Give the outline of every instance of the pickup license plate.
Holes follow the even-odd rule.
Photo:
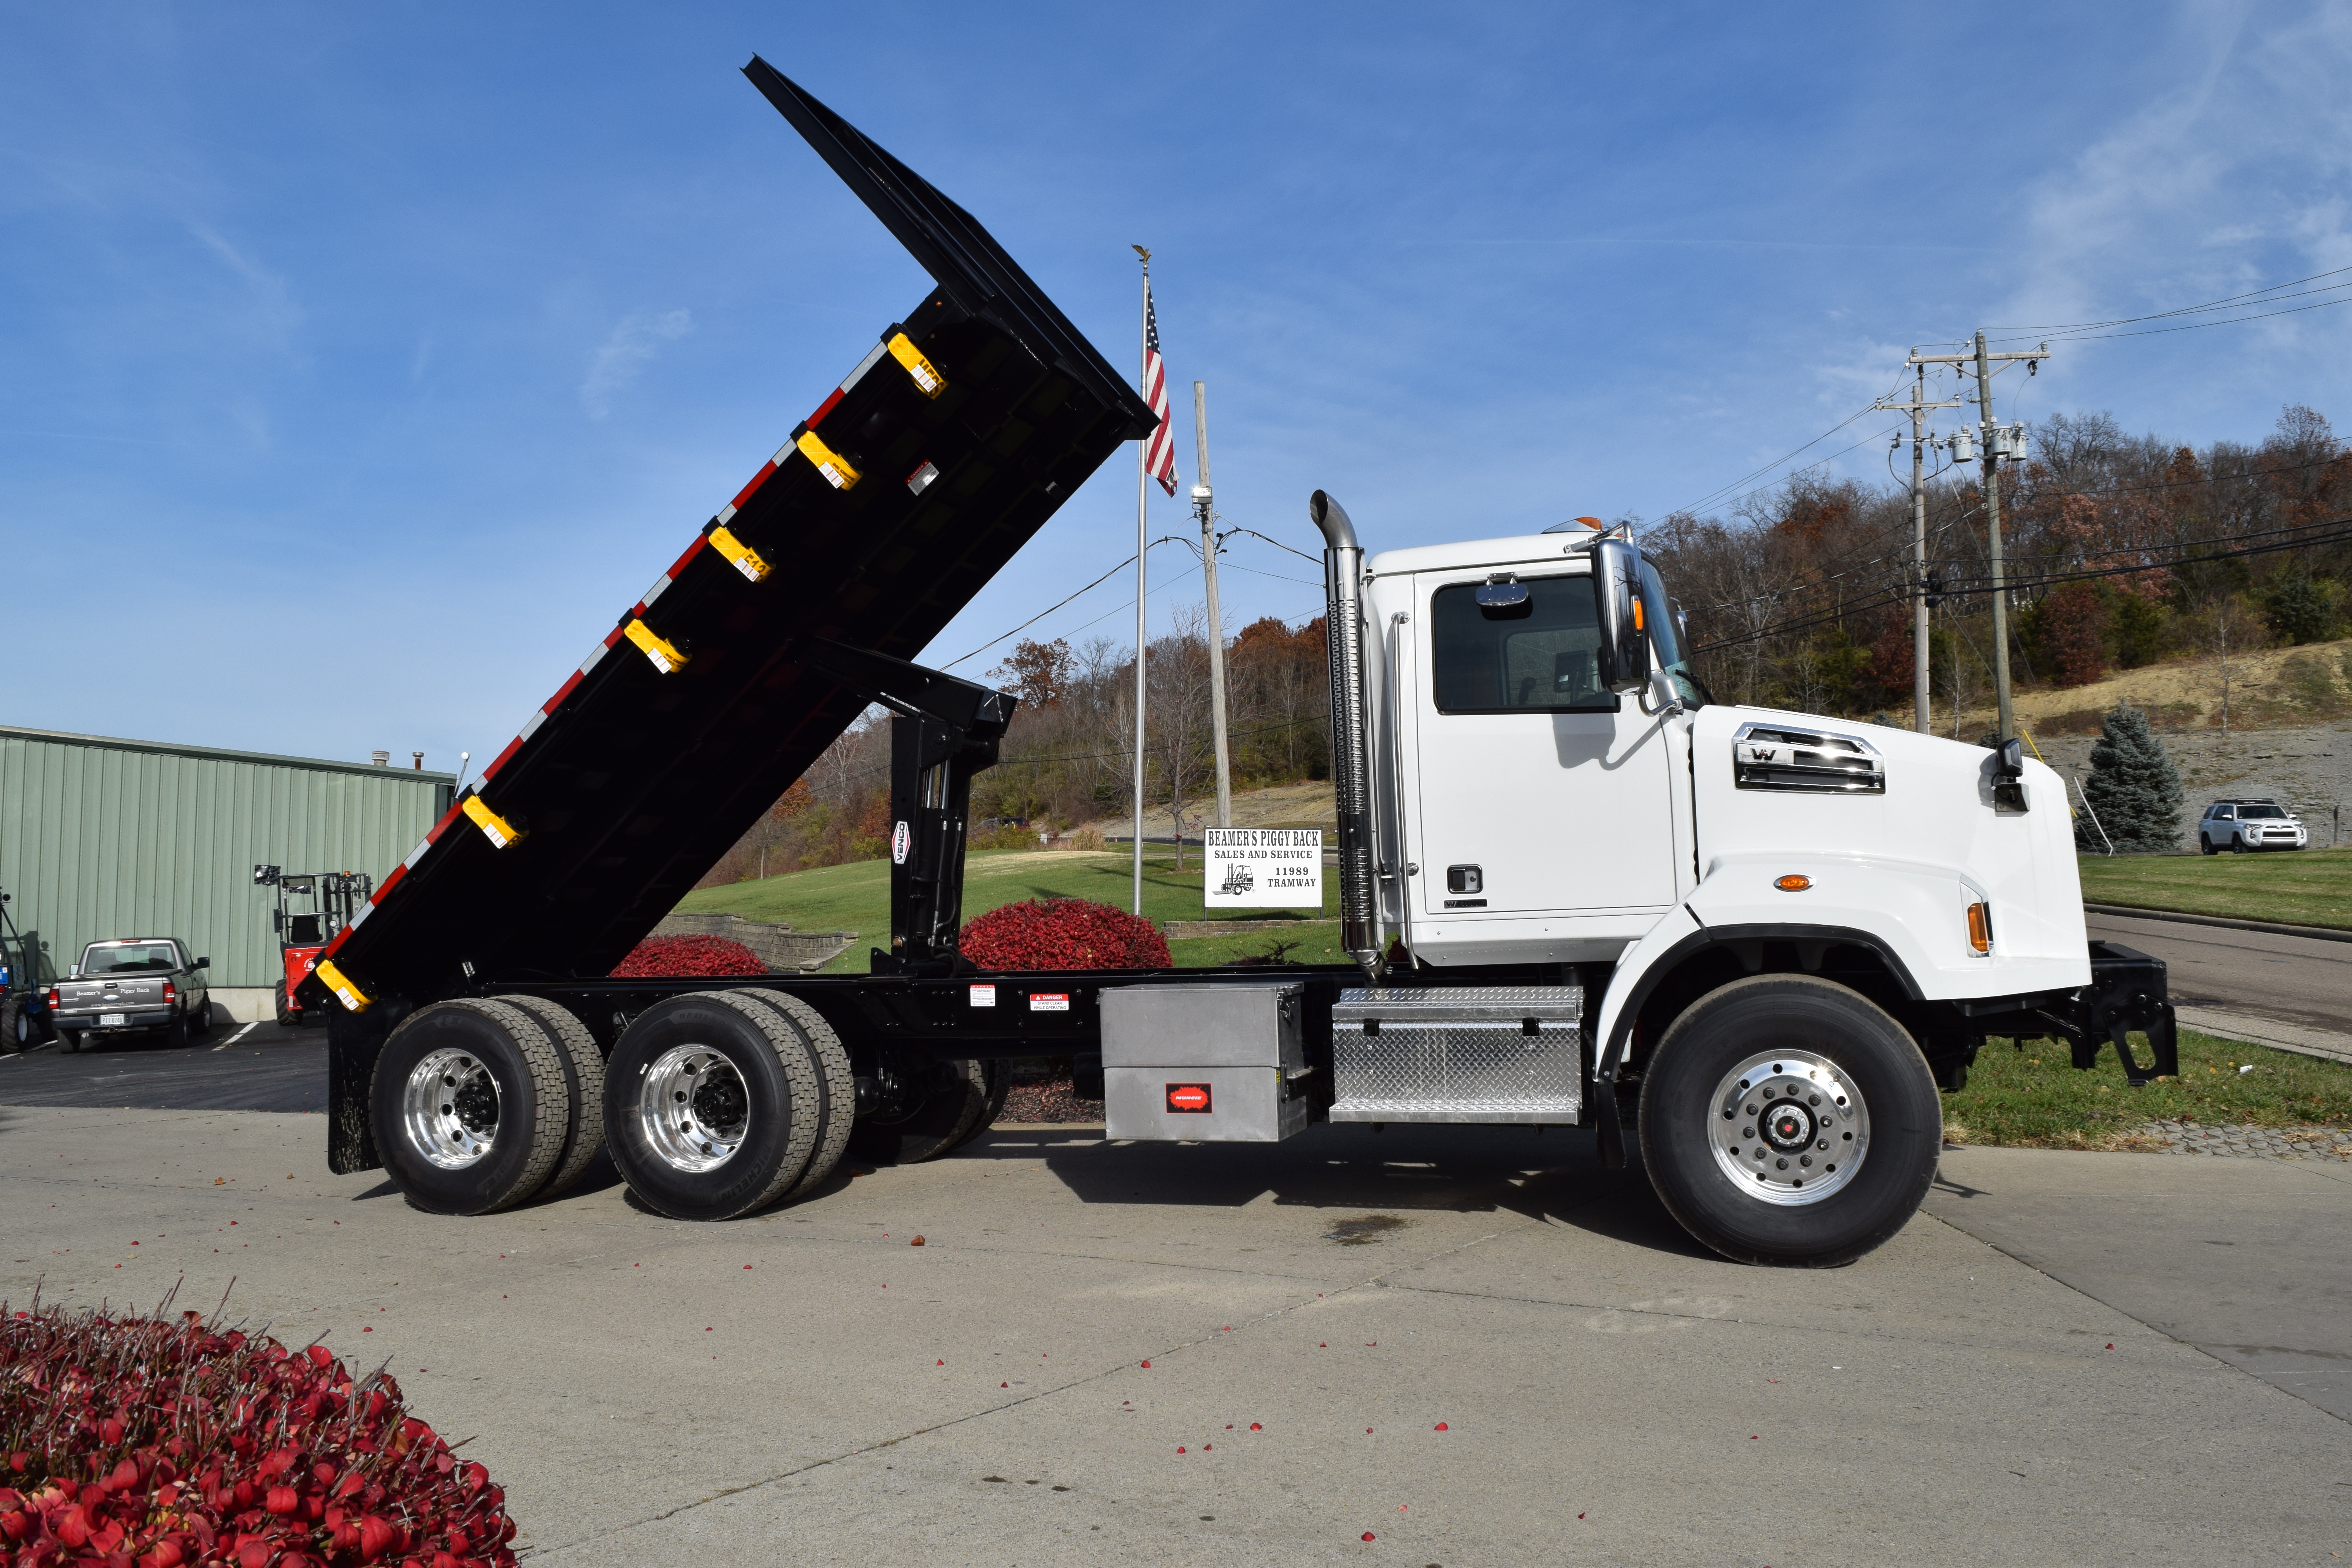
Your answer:
[[[121,1013],[104,1013],[100,1016],[99,1021],[100,1026],[123,1026],[126,1023],[127,1015]]]

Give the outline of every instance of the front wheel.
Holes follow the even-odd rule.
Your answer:
[[[1670,1027],[1646,1067],[1639,1110],[1641,1142],[1654,1185],[1669,1211],[1701,1242],[1737,1261],[1832,1268],[1850,1262],[1880,1246],[1911,1219],[1934,1179],[1942,1135],[1940,1102],[1930,1069],[1908,1033],[1883,1010],[1846,987],[1809,975],[1767,974],[1736,982],[1699,1000]]]
[[[2248,852],[2248,847],[2242,837],[2233,837],[2231,845],[2231,853],[2242,855]]]
[[[281,979],[276,984],[273,996],[276,1023],[280,1026],[289,1026],[299,1021],[290,1005],[286,982]]]

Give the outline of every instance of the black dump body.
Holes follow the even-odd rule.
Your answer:
[[[579,671],[541,705],[469,793],[512,840],[501,847],[459,801],[321,957],[380,1009],[394,1012],[488,985],[604,975],[866,707],[873,694],[837,669],[861,650],[907,660],[922,649],[1121,443],[1145,435],[1150,412],[973,218],[756,58],[745,71],[932,273],[939,286],[878,335],[875,351],[788,437],[777,455],[588,649]],[[635,622],[685,659],[667,674],[628,634]],[[747,546],[770,570],[755,583],[720,548]],[[323,1005],[327,986],[314,976],[301,1000]],[[889,350],[893,338],[912,345],[916,366]],[[820,469],[825,460],[854,481],[843,489]]]

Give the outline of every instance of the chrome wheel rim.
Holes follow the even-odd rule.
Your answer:
[[[638,1110],[644,1136],[653,1153],[674,1170],[692,1173],[709,1172],[728,1163],[741,1146],[751,1126],[749,1098],[742,1078],[730,1058],[707,1046],[688,1045],[668,1048],[645,1069]]]
[[[1802,1050],[1752,1056],[1722,1077],[1707,1111],[1715,1165],[1738,1190],[1761,1202],[1786,1206],[1822,1202],[1849,1184],[1864,1161],[1869,1142],[1868,1109],[1850,1076],[1827,1058]]]
[[[478,1058],[462,1049],[444,1048],[429,1052],[410,1073],[404,1090],[403,1120],[412,1146],[434,1165],[446,1170],[462,1170],[478,1163],[493,1150],[500,1118],[501,1096],[496,1078]]]

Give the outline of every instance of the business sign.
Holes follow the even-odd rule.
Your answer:
[[[1206,853],[1204,907],[1209,910],[1241,908],[1298,909],[1319,912],[1323,904],[1323,832],[1319,829],[1251,828],[1221,829],[1205,829]]]

